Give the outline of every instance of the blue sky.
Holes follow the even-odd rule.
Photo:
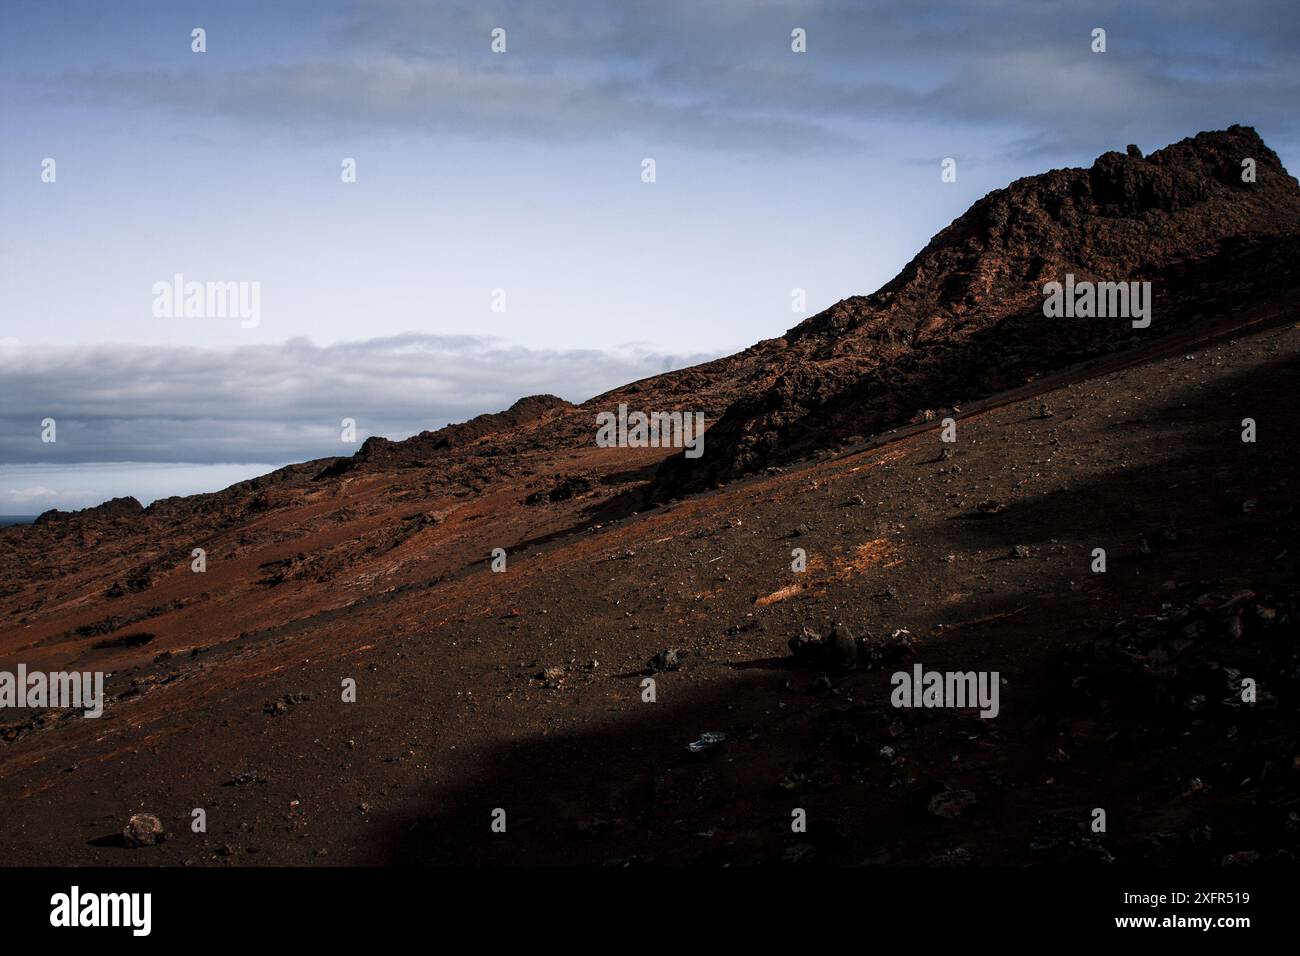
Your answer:
[[[356,450],[339,442],[339,419],[355,417],[360,435],[400,436],[506,406],[522,394],[549,390],[577,402],[624,381],[742,348],[850,295],[875,290],[976,198],[1017,178],[1136,143],[1148,151],[1204,129],[1253,124],[1293,171],[1300,151],[1294,104],[1300,101],[1300,21],[1286,3],[1184,4],[726,2],[588,3],[501,2],[73,3],[7,1],[0,18],[0,514],[83,506],[117,493],[150,497],[214,488],[281,463]],[[151,287],[179,273],[193,280],[259,283],[262,309],[255,328],[230,318],[156,318]],[[40,420],[59,421],[59,441],[40,442]],[[1107,29],[1107,52],[1090,52],[1092,28]],[[807,30],[807,53],[790,51],[792,28]],[[957,182],[940,182],[943,158],[957,159]],[[207,53],[191,52],[192,28],[206,29]],[[356,159],[357,183],[340,181],[342,159]],[[493,28],[506,29],[507,53],[490,51]],[[807,312],[791,311],[791,289],[807,290]],[[656,182],[641,182],[643,158],[656,160]],[[56,160],[57,181],[41,182],[41,162]],[[505,311],[493,311],[493,289],[505,290]]]

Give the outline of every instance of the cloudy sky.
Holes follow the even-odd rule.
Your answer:
[[[1203,129],[1253,124],[1293,171],[1300,163],[1300,21],[1288,3],[971,3],[658,0],[654,3],[328,0],[308,2],[4,2],[0,7],[0,515],[89,505],[119,493],[151,498],[216,488],[283,463],[356,450],[340,442],[340,419],[356,418],[359,434],[398,437],[507,406],[520,395],[548,390],[576,402],[625,381],[746,347],[845,297],[881,286],[936,232],[987,191],[1053,166],[1083,165],[1132,141],[1148,151]],[[257,317],[158,315],[155,284],[183,281],[258,283]],[[957,182],[941,182],[940,162],[957,160]],[[57,442],[40,441],[44,418],[57,421]],[[1090,51],[1095,27],[1106,29],[1106,53]],[[793,29],[806,30],[806,54],[791,51]],[[792,311],[792,289],[806,289],[807,311]],[[206,53],[193,52],[192,30],[206,30]],[[505,53],[491,50],[494,29],[505,29]],[[356,182],[343,182],[344,160],[355,161]],[[655,161],[655,182],[643,182],[644,159]]]

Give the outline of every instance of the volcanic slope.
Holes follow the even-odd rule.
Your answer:
[[[768,346],[781,352],[761,367],[709,433],[709,454],[695,461],[678,456],[665,465],[659,482],[669,494],[713,484],[807,454],[830,443],[905,423],[918,410],[960,405],[1084,361],[1178,334],[1300,288],[1300,188],[1252,128],[1234,126],[1225,131],[1199,134],[1144,157],[1136,148],[1103,154],[1089,169],[1062,169],[1020,180],[988,195],[936,236],[892,281],[870,296],[849,298],[798,325]],[[1154,301],[1151,327],[1140,330],[1119,319],[1043,319],[1043,286],[1068,275],[1089,282],[1150,282]],[[1243,162],[1254,163],[1255,181],[1243,182]]]
[[[990,283],[977,279],[1002,217],[1028,216],[1029,199],[988,197],[937,238],[894,283],[733,357],[632,384],[578,406],[538,395],[497,416],[277,472],[220,493],[139,506],[131,499],[0,531],[0,668],[107,670],[108,704],[99,721],[60,712],[7,711],[0,732],[0,842],[10,863],[649,862],[1250,861],[1294,854],[1296,659],[1294,406],[1297,380],[1295,185],[1252,131],[1234,126],[1141,158],[1108,153],[1089,171],[1063,170],[1012,185],[1131,182],[1137,211],[1061,218],[1059,248],[1107,250],[1105,262],[1061,254],[1039,269],[1021,260],[1052,248],[1038,240]],[[711,422],[702,471],[684,472],[668,450],[593,447],[594,413],[622,401],[645,409],[703,409]],[[1079,276],[1158,282],[1153,325],[1137,337],[1125,321],[1043,319],[1039,280],[1069,268]],[[889,673],[912,664],[1000,672],[1000,715],[891,709]],[[808,667],[789,654],[789,638],[838,626],[863,642],[856,668]],[[158,813],[172,837],[159,846],[129,851],[115,835],[135,811]],[[940,408],[957,419],[957,442],[945,446],[930,420],[892,430],[918,408]],[[955,410],[940,387],[955,354],[977,369]],[[821,401],[769,409],[771,395],[807,373]],[[924,335],[915,323],[923,277],[948,312]],[[1242,148],[1257,160],[1262,200],[1226,175]],[[718,747],[693,755],[685,746],[708,730],[727,734]],[[1232,703],[1252,673],[1262,689],[1258,705]],[[1086,829],[1096,806],[1113,820],[1109,837]],[[809,810],[809,834],[790,833],[792,808]],[[492,808],[508,809],[508,835],[491,834]],[[207,809],[208,833],[189,830],[194,807]],[[1111,555],[1105,575],[1090,571],[1096,547]],[[1257,443],[1240,440],[1245,417],[1260,424]],[[207,571],[191,572],[192,548],[205,549]],[[808,571],[791,572],[794,548],[808,553]],[[496,547],[509,554],[504,574],[489,567]],[[357,702],[340,699],[345,678],[356,680]],[[656,680],[656,702],[643,701],[645,677]]]

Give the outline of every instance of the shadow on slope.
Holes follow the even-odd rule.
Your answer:
[[[1104,621],[1096,621],[1096,596],[1069,586],[1087,573],[1086,552],[1074,563],[1008,562],[1008,589],[916,615],[916,634],[956,620],[985,619],[1027,604],[1028,610],[990,627],[943,631],[925,641],[924,664],[934,669],[995,666],[1008,681],[1000,720],[987,721],[952,711],[899,711],[888,706],[888,668],[833,677],[837,695],[815,695],[789,685],[789,667],[732,667],[723,681],[679,682],[684,673],[659,675],[659,702],[629,715],[611,711],[601,727],[495,746],[477,778],[430,796],[429,810],[417,818],[390,821],[388,860],[407,864],[850,863],[1217,863],[1294,859],[1299,847],[1300,770],[1294,762],[1294,714],[1300,695],[1295,624],[1297,574],[1294,515],[1297,428],[1289,413],[1300,367],[1291,359],[1214,383],[1188,401],[1142,411],[1188,437],[1176,453],[1081,484],[1066,499],[1046,494],[1016,502],[991,521],[933,524],[934,535],[972,535],[985,547],[1060,539],[1134,543],[1150,524],[1171,524],[1187,533],[1164,557],[1144,558],[1147,575],[1108,574]],[[1271,411],[1265,445],[1243,451],[1233,426],[1241,407]],[[1251,709],[1233,703],[1234,673],[1256,673],[1269,695]],[[1227,611],[1252,616],[1236,637],[1216,629],[1233,590],[1254,590]],[[933,813],[935,797],[978,792],[976,805],[950,818]],[[718,748],[693,755],[685,745],[711,729],[729,735]],[[1111,815],[1110,835],[1089,833],[1090,813],[1100,805]],[[1156,618],[1163,602],[1191,609],[1172,625]],[[488,824],[496,806],[508,810],[508,833],[495,835]],[[808,833],[790,832],[791,807],[808,810]],[[1249,494],[1260,502],[1248,515],[1229,506]],[[639,694],[637,674],[619,682],[630,702]],[[803,611],[814,617],[831,596]]]

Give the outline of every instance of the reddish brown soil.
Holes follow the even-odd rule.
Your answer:
[[[8,864],[674,863],[701,862],[1179,863],[1293,859],[1300,841],[1296,493],[1300,348],[1292,238],[1249,218],[1218,217],[1214,241],[1180,244],[1160,274],[1192,281],[1199,261],[1221,284],[1199,316],[1187,284],[1173,325],[1123,348],[1099,335],[1077,354],[1050,341],[1061,325],[1040,325],[1032,373],[1008,364],[1006,387],[963,392],[955,454],[943,459],[935,420],[892,430],[917,394],[910,381],[885,398],[847,386],[747,428],[783,370],[823,381],[816,356],[781,365],[808,335],[854,337],[833,309],[791,340],[626,387],[578,408],[541,396],[502,414],[400,443],[372,442],[356,459],[309,462],[213,495],[46,517],[37,526],[0,529],[0,668],[107,670],[108,703],[99,721],[62,712],[3,711],[0,742],[0,847]],[[724,468],[696,487],[658,450],[593,448],[594,412],[617,405],[705,410]],[[937,670],[997,670],[1003,679],[1000,716],[891,708],[890,673],[918,662]],[[866,642],[858,668],[839,672],[796,663],[787,642],[806,627],[824,636],[835,623]],[[116,834],[140,810],[161,816],[170,838],[159,846],[127,850]],[[670,648],[685,653],[677,669],[655,671],[657,702],[641,700],[651,657]],[[1171,172],[1184,220],[1204,230],[1196,185]],[[855,342],[849,368],[911,361]],[[990,330],[987,351],[964,354],[988,373],[1007,356]],[[934,797],[965,792],[974,798],[955,817],[934,814]],[[1234,694],[1241,675],[1259,681],[1260,703],[1244,706]],[[718,748],[694,755],[686,746],[707,730],[728,734]],[[1109,572],[1090,573],[1093,548],[1107,548]],[[1258,443],[1240,441],[1242,418],[1258,420]],[[190,832],[191,809],[207,810],[208,833]],[[791,833],[792,809],[808,811],[808,833]],[[808,571],[789,570],[794,547],[808,551]],[[1087,828],[1096,807],[1107,810],[1106,834]],[[189,570],[194,547],[207,550],[207,572]],[[356,679],[358,702],[341,701],[342,679]],[[493,573],[489,554],[506,548],[508,569]],[[507,832],[491,831],[493,808],[506,809]],[[1018,303],[998,313],[1030,321]]]

